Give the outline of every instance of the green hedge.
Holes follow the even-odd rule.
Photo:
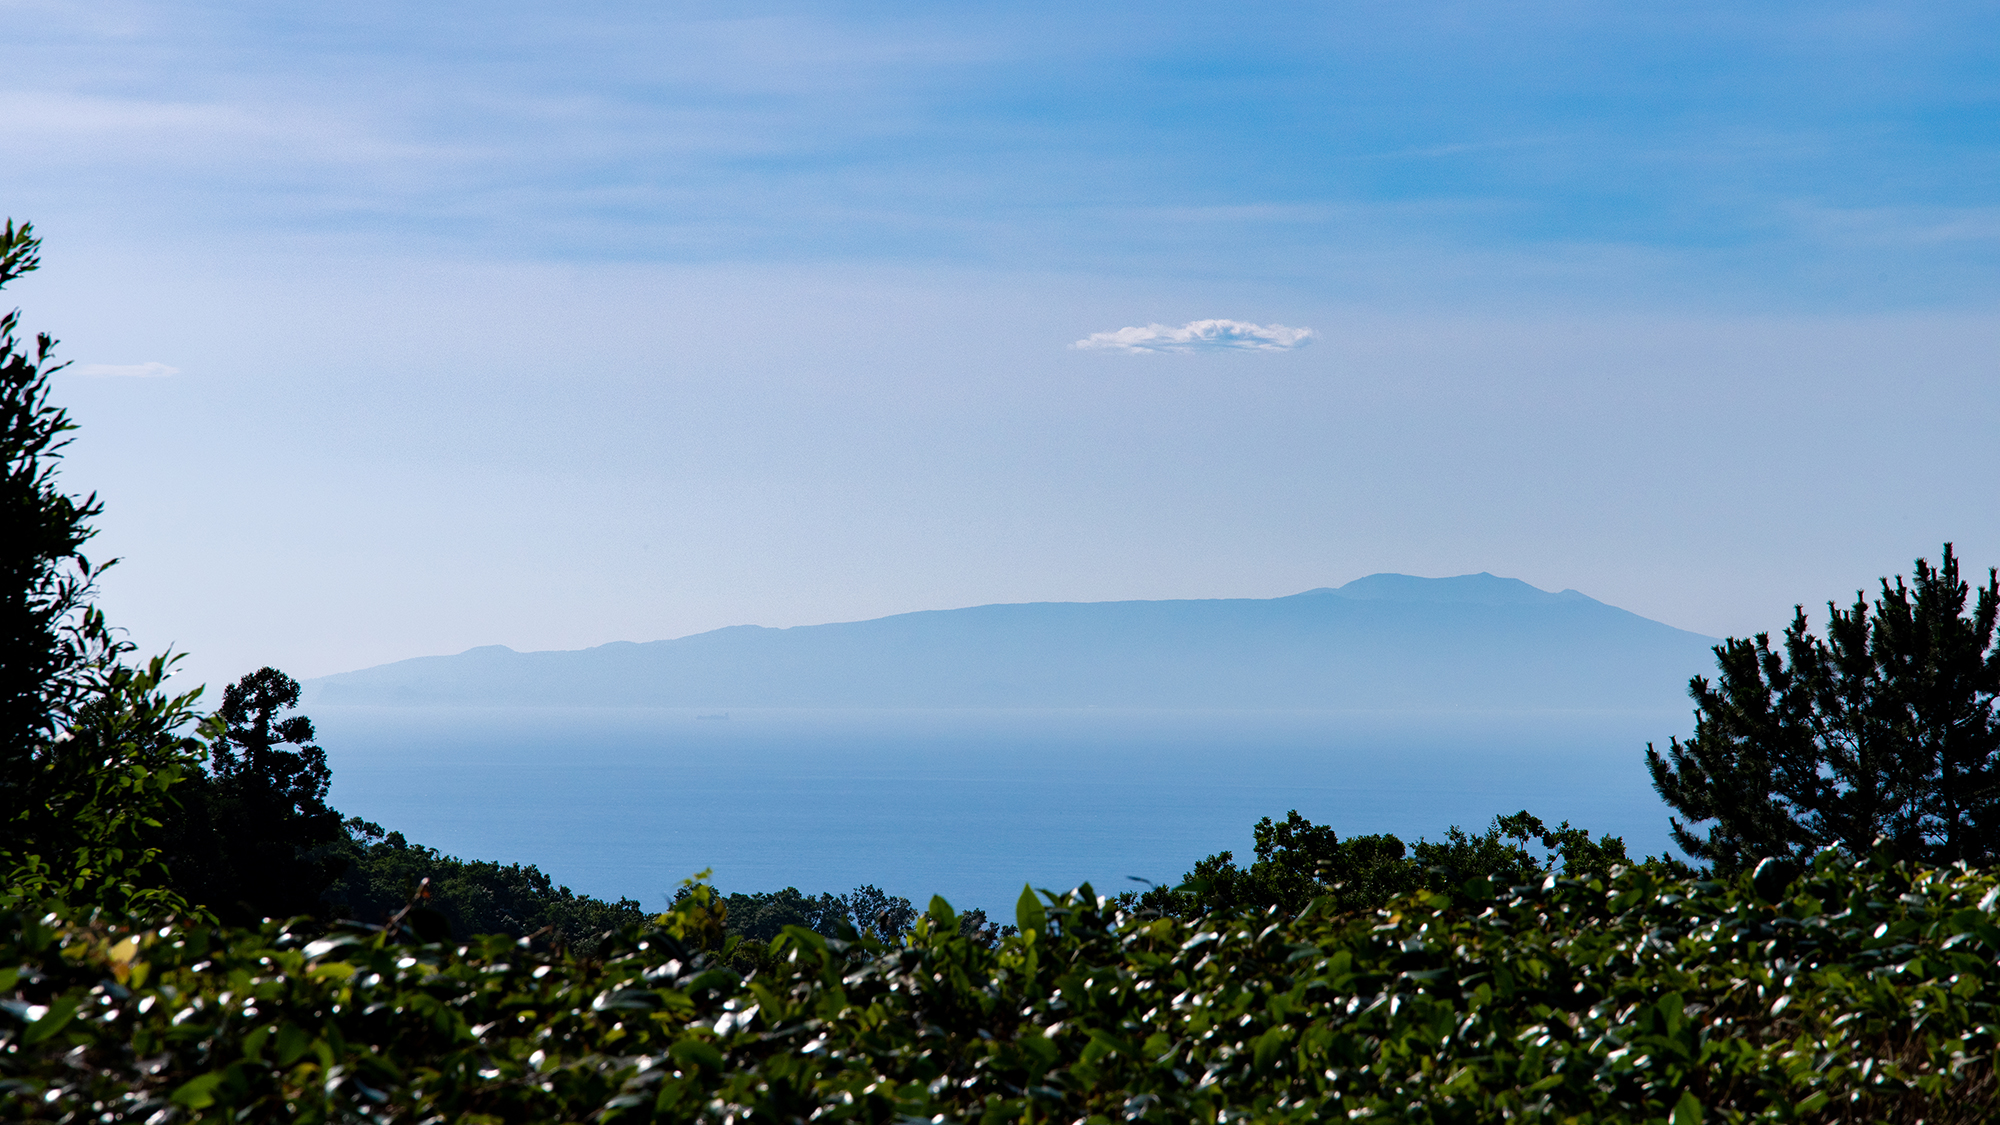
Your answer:
[[[1994,1077],[1998,879],[1984,872],[1851,866],[1828,855],[1788,888],[1671,879],[1651,868],[1496,892],[1480,878],[1453,894],[1421,892],[1373,913],[1227,922],[1122,915],[1089,893],[1022,897],[1019,934],[990,944],[965,936],[941,899],[899,945],[831,939],[794,927],[773,941],[767,967],[745,979],[696,948],[721,939],[720,913],[704,888],[659,921],[563,952],[493,937],[464,945],[418,944],[391,931],[325,937],[165,926],[146,930],[54,912],[6,919],[0,950],[0,1118],[12,1121],[1059,1121],[1450,1121],[1991,1120],[2000,1104]]]

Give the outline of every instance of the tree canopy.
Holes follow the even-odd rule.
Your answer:
[[[1331,826],[1315,824],[1292,809],[1282,822],[1266,816],[1253,827],[1255,858],[1248,868],[1237,867],[1232,851],[1219,852],[1200,860],[1177,887],[1159,887],[1120,896],[1126,906],[1176,917],[1227,916],[1268,911],[1294,918],[1316,904],[1342,913],[1372,909],[1421,889],[1449,892],[1474,879],[1498,887],[1541,882],[1553,871],[1577,878],[1605,876],[1613,865],[1628,863],[1622,838],[1605,835],[1593,840],[1589,832],[1564,822],[1553,828],[1527,811],[1496,817],[1485,831],[1473,834],[1453,825],[1439,842],[1420,839],[1411,847],[1390,833],[1341,838]],[[1528,848],[1538,842],[1547,852],[1539,857]]]
[[[1671,821],[1676,845],[1727,873],[1773,857],[1796,863],[1826,847],[1929,864],[1989,864],[2000,858],[2000,651],[1994,644],[1996,613],[2000,613],[2000,578],[1993,569],[1975,597],[1949,542],[1937,566],[1918,558],[1912,581],[1882,579],[1872,606],[1863,592],[1846,611],[1830,603],[1824,636],[1813,633],[1800,606],[1777,649],[1768,633],[1717,645],[1718,679],[1693,678],[1696,730],[1687,741],[1672,740],[1664,754],[1648,745],[1648,765],[1658,793],[1684,818]]]
[[[168,860],[178,892],[233,924],[253,924],[264,917],[327,916],[325,894],[347,865],[337,846],[347,842],[341,815],[324,802],[332,776],[323,750],[313,743],[313,723],[303,714],[291,714],[301,694],[297,682],[276,668],[264,667],[228,686],[216,717],[220,725],[208,746],[209,771],[194,771],[176,793],[180,809],[168,817]]]

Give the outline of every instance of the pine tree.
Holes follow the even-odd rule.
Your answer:
[[[1648,764],[1657,792],[1688,821],[1672,819],[1674,840],[1686,853],[1729,873],[1772,856],[1798,861],[1825,847],[1929,864],[1990,863],[2000,858],[2000,651],[1994,644],[1996,614],[2000,614],[2000,576],[1991,570],[1968,614],[1971,591],[1950,543],[1938,566],[1918,558],[1912,582],[1884,580],[1872,606],[1862,592],[1846,611],[1830,604],[1825,637],[1814,635],[1800,606],[1777,651],[1766,633],[1717,645],[1718,679],[1693,678],[1689,690],[1696,704],[1696,730],[1687,741],[1672,740],[1665,755],[1648,745]]]

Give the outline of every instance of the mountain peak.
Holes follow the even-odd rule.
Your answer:
[[[1488,572],[1440,578],[1428,578],[1395,573],[1378,573],[1354,580],[1342,586],[1317,588],[1296,596],[1330,596],[1363,601],[1501,605],[1530,605],[1593,600],[1573,589],[1550,593],[1518,579],[1498,577]]]

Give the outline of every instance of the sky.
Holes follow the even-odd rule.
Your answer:
[[[1438,576],[1491,570],[1719,637],[1781,628],[1793,605],[1846,597],[1951,539],[1979,570],[2000,561],[1993,489],[2000,449],[2000,8],[1972,3],[954,3],[240,3],[2,0],[10,63],[0,74],[0,209],[43,234],[45,267],[2,297],[63,342],[56,397],[81,424],[62,479],[103,498],[104,607],[142,649],[187,651],[186,675],[213,683],[271,663],[303,678],[492,643],[530,650],[666,638],[733,624],[797,625],[1003,601],[1278,596],[1384,571]]]

